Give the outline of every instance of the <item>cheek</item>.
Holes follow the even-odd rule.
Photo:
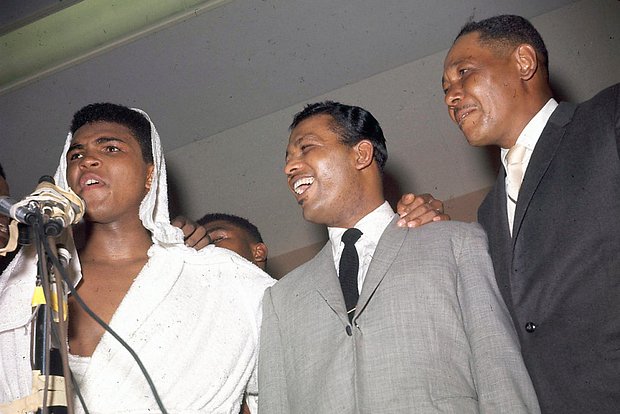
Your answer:
[[[315,164],[317,173],[321,177],[321,181],[324,185],[327,184],[331,186],[336,185],[341,181],[343,176],[346,175],[344,171],[345,170],[344,166],[345,160],[340,157],[336,157],[334,156],[321,159]]]
[[[67,167],[66,178],[69,185],[74,191],[77,189],[78,185],[78,181],[79,169],[78,169],[76,164],[74,163],[72,164],[68,162]]]
[[[146,169],[140,169],[135,166],[130,164],[119,166],[119,167],[115,169],[114,173],[116,177],[122,181],[119,182],[125,182],[126,187],[131,188],[135,190],[145,190],[147,179],[147,173]]]

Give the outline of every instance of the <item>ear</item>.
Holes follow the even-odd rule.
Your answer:
[[[515,51],[515,55],[521,79],[525,80],[529,80],[534,76],[537,71],[538,67],[538,57],[535,50],[531,45],[527,44],[522,44],[517,47]]]
[[[374,157],[374,148],[372,144],[369,140],[365,139],[357,143],[354,147],[356,158],[356,168],[359,170],[365,169],[372,164]]]
[[[255,262],[264,262],[267,260],[268,254],[268,249],[267,247],[264,243],[260,242],[255,244],[252,247],[252,251],[253,257]]]
[[[150,190],[151,187],[154,174],[154,164],[149,164],[147,167],[146,182],[145,187],[147,191]]]

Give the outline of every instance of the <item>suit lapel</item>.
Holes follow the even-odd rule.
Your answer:
[[[501,234],[502,238],[510,239],[510,230],[508,221],[507,204],[507,198],[505,186],[506,186],[505,182],[506,174],[504,169],[498,175],[495,186],[490,195],[491,211],[498,211],[502,214],[497,215],[497,214],[490,215],[493,219],[493,225],[497,234]]]
[[[532,198],[541,180],[553,159],[566,130],[565,126],[571,119],[576,107],[573,104],[561,103],[551,116],[539,139],[525,174],[522,186],[520,190],[515,212],[513,227],[513,246],[521,227],[524,216],[530,204]]]
[[[408,232],[396,226],[397,216],[388,226],[383,233],[375,251],[365,278],[356,309],[354,318],[357,318],[364,310],[379,285],[384,278],[388,270],[396,258]]]
[[[488,237],[490,253],[493,261],[494,269],[497,283],[504,300],[512,310],[512,296],[510,280],[510,265],[512,258],[512,241],[509,228],[507,212],[507,200],[505,188],[505,172],[503,166],[497,177],[495,186],[486,197],[479,209],[478,220],[485,230]]]
[[[344,326],[350,325],[345,306],[344,299],[338,276],[335,267],[333,258],[331,241],[328,241],[321,251],[317,254],[315,262],[316,266],[313,271],[313,277],[316,288],[320,296],[324,299],[326,303],[338,316]]]

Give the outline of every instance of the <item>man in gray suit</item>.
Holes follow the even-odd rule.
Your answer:
[[[382,172],[387,156],[384,135],[376,119],[364,109],[328,101],[310,105],[294,117],[287,151],[285,171],[289,187],[302,208],[305,220],[328,226],[330,240],[317,256],[283,278],[265,294],[259,363],[259,409],[264,413],[408,413],[412,412],[495,413],[530,413],[539,411],[537,400],[520,354],[517,337],[495,281],[485,235],[478,225],[452,222],[442,222],[413,229],[396,227],[398,218],[383,197]],[[350,233],[358,234],[349,241]]]

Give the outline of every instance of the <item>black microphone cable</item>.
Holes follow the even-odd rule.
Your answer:
[[[136,352],[107,324],[95,313],[89,308],[79,295],[70,280],[66,270],[61,264],[57,256],[53,253],[48,241],[44,237],[44,245],[46,253],[60,272],[63,280],[68,287],[70,292],[73,296],[81,308],[96,322],[105,330],[111,334],[130,354],[136,362],[148,384],[155,400],[162,414],[167,414],[167,412],[151,378]]]

